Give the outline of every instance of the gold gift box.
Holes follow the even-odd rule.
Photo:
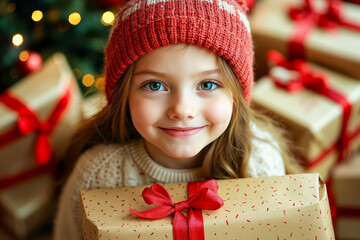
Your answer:
[[[312,166],[308,168],[308,172],[319,172],[324,179],[328,178],[331,169],[338,159],[338,151],[332,151],[320,162],[314,165],[313,160],[320,156],[323,152],[337,142],[340,137],[340,133],[342,124],[343,109],[339,104],[324,96],[311,90],[306,89],[293,93],[276,86],[270,78],[266,76],[258,80],[252,92],[252,104],[256,108],[271,114],[271,116],[283,123],[293,142],[297,152],[307,161],[305,165]],[[352,107],[351,113],[347,128],[347,132],[356,136],[351,140],[349,150],[352,151],[360,147],[360,136],[354,134],[360,126],[360,83],[357,79],[314,65],[313,68],[327,73],[330,87],[339,92],[347,98]]]
[[[224,200],[224,206],[214,211],[202,210],[205,239],[283,239],[334,239],[334,235],[326,188],[318,174],[298,174],[274,177],[248,178],[225,180],[218,180],[219,189],[217,194]],[[110,189],[81,190],[81,196],[83,216],[83,227],[84,239],[173,239],[172,228],[173,217],[169,216],[161,219],[153,220],[142,219],[130,213],[129,208],[141,211],[155,207],[145,204],[142,198],[142,191],[146,186],[135,186]],[[174,184],[162,184],[169,193],[174,202],[187,200],[187,183],[178,183]]]
[[[332,187],[336,205],[338,209],[338,215],[336,219],[336,234],[337,238],[342,239],[351,239],[356,240],[360,239],[360,153],[355,153],[351,158],[335,167],[333,171],[332,178]],[[348,212],[343,213],[344,209]]]
[[[299,6],[305,1],[301,0],[262,0],[257,3],[256,7],[250,16],[249,22],[251,26],[255,49],[257,77],[261,77],[267,73],[267,66],[265,56],[270,49],[278,50],[286,56],[288,44],[296,28],[296,23],[293,22],[288,15],[288,8],[294,6]],[[332,68],[357,78],[360,78],[360,31],[355,31],[338,25],[336,30],[332,31],[326,31],[317,26],[309,32],[305,42],[305,52],[306,58],[312,62]],[[346,20],[360,25],[360,6],[355,4],[348,3],[344,3],[342,15]],[[328,2],[326,1],[311,1],[315,4],[315,2]]]

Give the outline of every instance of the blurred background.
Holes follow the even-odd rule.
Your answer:
[[[104,65],[103,51],[108,39],[109,31],[122,1],[115,0],[0,0],[0,98],[5,96],[8,91],[43,119],[49,116],[53,107],[59,100],[64,89],[71,85],[70,89],[71,97],[67,104],[66,109],[62,114],[62,118],[58,122],[50,140],[53,148],[54,155],[59,156],[64,148],[64,144],[70,136],[76,124],[83,116],[82,100],[86,94],[91,95],[103,89],[104,85],[103,71]],[[17,136],[11,130],[17,120],[16,111],[0,103],[0,239],[4,240],[17,239],[51,239],[52,223],[55,207],[51,198],[52,186],[51,176],[53,171],[50,160],[45,164],[35,164],[33,151],[36,140],[36,134],[29,134],[26,138]]]
[[[44,61],[56,52],[60,52],[65,55],[76,77],[82,91],[85,92],[87,88],[93,85],[98,89],[102,89],[104,85],[104,80],[101,76],[103,69],[103,50],[107,40],[109,30],[114,20],[114,13],[118,8],[121,1],[117,0],[79,0],[75,1],[67,0],[34,0],[30,1],[22,0],[0,0],[0,7],[0,90],[1,92],[10,87],[28,74],[41,68]]]
[[[0,240],[32,239],[37,240],[51,240],[53,219],[56,205],[52,198],[54,165],[64,151],[73,131],[82,120],[93,115],[106,102],[102,94],[104,87],[104,51],[111,27],[123,0],[0,0]],[[360,240],[360,0],[247,0],[249,10],[248,15],[254,43],[256,83],[252,93],[252,106],[270,116],[285,129],[293,146],[293,151],[303,172],[320,173],[327,186],[332,218],[337,239],[344,240]]]

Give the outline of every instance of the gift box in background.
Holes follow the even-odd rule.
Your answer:
[[[52,182],[51,174],[56,161],[65,149],[66,145],[78,122],[82,118],[81,95],[73,74],[64,56],[59,53],[49,58],[40,70],[27,76],[18,83],[0,95],[0,201],[1,215],[0,220],[17,238],[25,238],[47,221],[49,221],[53,210],[50,199]]]
[[[342,239],[351,239],[356,240],[360,239],[360,153],[355,153],[351,158],[335,167],[332,174],[332,188],[335,201],[337,209],[337,215],[335,224],[336,228],[336,234],[337,238]]]
[[[298,14],[299,21],[295,22],[289,17],[289,8],[294,7],[301,8],[306,1],[302,0],[261,0],[258,4],[250,16],[249,22],[251,26],[255,52],[255,67],[258,79],[268,72],[265,56],[270,49],[278,50],[288,57],[289,51],[289,44],[296,31],[300,38],[304,36],[305,55],[306,59],[312,62],[320,64],[358,78],[360,78],[360,51],[359,47],[360,37],[360,6],[355,4],[338,2],[336,7],[330,8],[335,11],[339,6],[340,17],[338,18],[356,25],[358,29],[351,29],[346,27],[342,24],[337,24],[338,20],[333,16],[317,14],[319,12],[324,12],[327,6],[318,6],[319,4],[329,3],[335,1],[309,1],[312,7],[302,9],[302,12],[295,10]],[[315,20],[319,20],[316,25]],[[314,25],[314,27],[306,27]],[[330,26],[334,27],[333,30]]]
[[[276,177],[250,178],[223,180],[218,180],[218,195],[224,200],[224,205],[217,210],[202,210],[205,239],[282,239],[286,238],[297,239],[334,239],[332,222],[329,207],[326,188],[318,174],[300,174]],[[142,198],[142,192],[146,186],[137,186],[109,189],[81,190],[81,195],[83,210],[83,230],[85,239],[173,239],[172,216],[154,220],[142,219],[130,213],[129,208],[141,211],[154,207],[145,204]],[[178,184],[162,184],[165,188],[175,203],[188,200],[187,183]]]
[[[57,54],[47,60],[41,70],[28,76],[15,85],[10,89],[0,95],[0,180],[13,176],[27,170],[46,163],[39,163],[36,154],[38,150],[48,149],[52,157],[59,157],[63,152],[66,146],[67,141],[81,117],[81,96],[74,76],[65,58],[62,54]],[[47,139],[50,139],[50,146],[47,146]],[[18,112],[12,108],[17,108]],[[49,161],[48,157],[45,161]]]
[[[269,77],[263,77],[256,83],[252,93],[252,104],[256,108],[269,113],[274,118],[283,123],[287,130],[301,159],[304,160],[304,164],[309,172],[319,172],[324,179],[328,178],[331,169],[339,158],[339,150],[338,146],[340,138],[346,137],[347,153],[351,152],[360,147],[360,83],[358,80],[318,66],[312,66],[317,71],[325,72],[328,82],[324,84],[343,95],[351,106],[349,113],[349,118],[345,127],[343,123],[344,117],[344,110],[340,104],[319,93],[306,88],[296,92],[291,92],[275,85],[274,81]],[[298,74],[293,71],[288,71],[277,67],[281,74],[285,75]],[[273,68],[269,76],[275,73]],[[322,86],[318,86],[321,92]],[[343,130],[345,133],[341,136]]]
[[[251,13],[251,12],[255,6],[256,4],[256,0],[246,0],[246,3],[248,8],[248,12]]]
[[[27,239],[39,226],[52,219],[55,207],[53,201],[51,200],[52,186],[53,188],[51,176],[44,174],[34,177],[34,178],[7,189],[0,192],[1,214],[1,221],[5,228],[19,239]]]

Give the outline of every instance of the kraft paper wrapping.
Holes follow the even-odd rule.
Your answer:
[[[299,6],[304,0],[264,0],[259,2],[250,16],[249,23],[250,21],[255,48],[256,66],[257,76],[260,77],[267,73],[267,66],[265,56],[270,49],[274,49],[279,51],[287,57],[287,47],[293,33],[297,25],[288,17],[288,8],[291,6]],[[318,27],[316,27],[308,34],[305,45],[307,59],[315,63],[329,67],[357,78],[360,78],[360,50],[359,46],[360,38],[360,32],[338,26],[335,31],[325,31]],[[352,3],[344,3],[344,10],[342,15],[349,21],[360,24],[360,6]],[[316,0],[312,2],[322,2]]]
[[[0,201],[1,205],[0,210],[0,221],[13,235],[20,239],[26,239],[29,235],[35,231],[46,222],[50,222],[54,212],[55,207],[51,199],[51,192],[53,187],[52,178],[48,175],[39,175],[25,182],[23,182],[15,186],[4,190],[0,192]]]
[[[284,123],[287,130],[301,156],[310,161],[309,163],[338,140],[340,136],[340,132],[342,124],[342,117],[343,111],[340,105],[329,99],[313,91],[306,89],[294,93],[290,93],[276,86],[271,79],[267,77],[263,77],[256,83],[252,93],[252,103],[256,108],[267,111],[275,118]],[[356,132],[360,125],[360,83],[357,79],[323,68],[319,66],[313,65],[313,68],[323,71],[328,75],[329,83],[331,87],[344,95],[352,105],[352,110],[347,129],[348,134]],[[325,157],[323,161],[308,169],[311,172],[319,172],[324,179],[327,179],[331,169],[337,160],[338,155],[338,151],[333,151]],[[359,135],[350,142],[350,150],[352,151],[360,147],[360,137]]]
[[[336,220],[336,236],[340,239],[352,239],[356,240],[360,239],[360,153],[357,153],[349,159],[335,167],[333,173],[333,182],[332,186],[336,205],[339,209],[339,214]],[[341,209],[346,209],[350,210],[351,215],[344,215],[341,213]]]
[[[326,188],[318,174],[300,174],[276,177],[248,178],[217,181],[219,186],[218,194],[224,201],[224,206],[216,211],[203,211],[203,215],[205,234],[205,239],[276,239],[335,239],[329,207]],[[141,196],[143,189],[149,186],[137,186],[111,189],[81,190],[81,196],[83,208],[83,231],[85,239],[173,239],[172,230],[172,216],[156,220],[150,220],[139,218],[129,212],[129,207],[141,211],[155,207],[145,204]],[[175,202],[187,200],[187,182],[177,184],[163,184]]]
[[[71,89],[71,96],[70,101],[60,120],[51,134],[50,140],[53,152],[55,157],[59,157],[65,149],[67,141],[75,128],[75,126],[81,117],[81,96],[74,76],[71,69],[63,55],[59,53],[49,58],[44,64],[41,70],[24,78],[10,89],[10,93],[24,103],[34,111],[35,111],[41,121],[45,121],[49,116],[58,102],[60,97],[69,85]],[[0,179],[15,175],[23,171],[36,166],[34,155],[36,132],[24,136],[10,143],[4,147],[0,148]],[[16,128],[18,117],[17,113],[0,103],[0,136],[11,129]]]

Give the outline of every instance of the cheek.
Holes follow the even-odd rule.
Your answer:
[[[215,126],[216,123],[218,127],[227,127],[230,121],[232,115],[233,107],[233,102],[231,98],[227,96],[220,96],[212,101],[208,106],[209,106],[206,111],[205,114],[205,118]]]
[[[149,101],[143,98],[140,98],[135,96],[131,96],[129,99],[129,105],[131,116],[133,123],[137,129],[145,126],[154,124],[156,122],[158,113],[157,113],[155,105]]]

